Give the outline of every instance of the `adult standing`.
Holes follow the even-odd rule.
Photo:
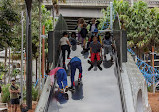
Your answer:
[[[11,112],[17,112],[17,110],[19,103],[19,94],[20,92],[19,87],[20,86],[16,85],[16,81],[14,80],[11,81],[11,86],[9,88],[10,93],[11,107]]]
[[[63,36],[60,40],[60,44],[62,52],[63,60],[63,64],[65,67],[65,56],[66,50],[68,52],[67,59],[71,59],[70,56],[71,49],[70,51],[70,49],[71,45],[68,38],[68,34],[69,33],[65,32],[64,31]]]

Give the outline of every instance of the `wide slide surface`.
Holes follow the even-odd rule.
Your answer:
[[[90,66],[87,62],[89,56],[87,55],[83,56],[81,53],[82,49],[81,46],[78,46],[76,51],[71,51],[71,55],[70,57],[78,56],[82,61],[83,73],[83,80],[82,78],[83,86],[82,84],[80,88],[78,88],[78,91],[73,94],[69,91],[68,94],[69,94],[69,98],[68,102],[64,104],[60,104],[60,103],[54,100],[53,99],[49,106],[48,112],[122,112],[122,108],[120,95],[118,83],[117,78],[115,75],[115,68],[114,64],[110,62],[110,61],[104,61],[104,65],[103,62],[101,66],[103,69],[101,72],[98,68],[94,67],[91,71],[87,71]],[[79,71],[77,69],[76,74],[76,81],[78,78]],[[70,76],[68,76],[68,81],[70,87]],[[109,60],[110,58],[111,57],[107,56]],[[68,62],[69,60],[65,61]]]

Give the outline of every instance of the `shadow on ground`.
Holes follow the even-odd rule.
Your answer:
[[[89,52],[87,52],[83,54],[85,60],[86,59],[87,59],[89,55]]]
[[[78,86],[78,81],[75,81],[75,86],[76,84],[75,88],[75,92],[72,92],[72,99],[75,100],[82,100],[84,98],[83,93],[83,84],[80,84],[80,86]]]
[[[103,67],[106,68],[110,68],[114,63],[110,60],[106,61],[108,60],[104,60],[103,63]]]

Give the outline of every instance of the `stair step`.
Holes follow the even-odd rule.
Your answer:
[[[65,20],[67,24],[68,28],[68,30],[74,30],[77,25],[78,19],[80,18],[73,18],[65,17]],[[88,24],[89,21],[91,21],[91,18],[84,18],[85,22]]]

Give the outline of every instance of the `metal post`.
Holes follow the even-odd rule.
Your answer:
[[[154,46],[152,46],[152,60],[153,72],[153,94],[155,94],[155,80],[154,67]]]
[[[40,39],[39,44],[39,82],[38,80],[39,84],[39,89],[38,93],[39,97],[40,95],[41,90],[40,92],[41,89],[41,0],[39,0],[39,41]]]
[[[21,85],[20,83],[21,89],[21,105],[23,102],[23,10],[21,13],[21,23],[22,27],[20,28],[22,28],[21,32],[22,30],[21,34],[22,33],[21,48],[21,83],[20,81]]]
[[[133,6],[134,2],[134,0],[131,0],[131,6]]]
[[[113,27],[113,2],[110,2],[110,28],[112,31]]]
[[[123,59],[122,54],[123,54],[122,51],[123,53],[122,48],[122,44],[123,46],[122,39],[122,29],[120,32],[120,69],[122,72],[122,61],[123,63],[122,59],[123,61],[122,57]]]
[[[31,29],[31,12],[27,11],[27,19],[25,20],[27,20],[26,24],[27,22],[26,27],[27,25],[26,32],[27,32],[26,39],[27,44],[26,51],[26,100],[27,98],[26,102],[29,109],[32,109],[32,44]]]
[[[43,24],[43,32],[42,45],[42,88],[44,85],[44,80],[45,66],[45,36],[44,38],[45,32],[45,26]]]
[[[53,22],[53,31],[55,27],[55,20],[54,9],[54,5],[52,5],[52,10]],[[53,4],[53,3],[52,2],[52,4]]]
[[[55,28],[55,21],[54,8],[54,4],[52,7],[53,22],[53,32],[54,30]],[[53,67],[55,67],[55,47],[53,47],[53,62]],[[55,38],[53,38],[53,46],[55,45]],[[53,33],[53,37],[54,36],[54,32]],[[52,3],[53,4],[53,1]]]
[[[9,48],[9,75],[8,84],[10,81],[10,76],[11,78],[10,73],[11,69],[10,71],[10,66],[11,62],[10,64],[11,56],[11,48]]]

